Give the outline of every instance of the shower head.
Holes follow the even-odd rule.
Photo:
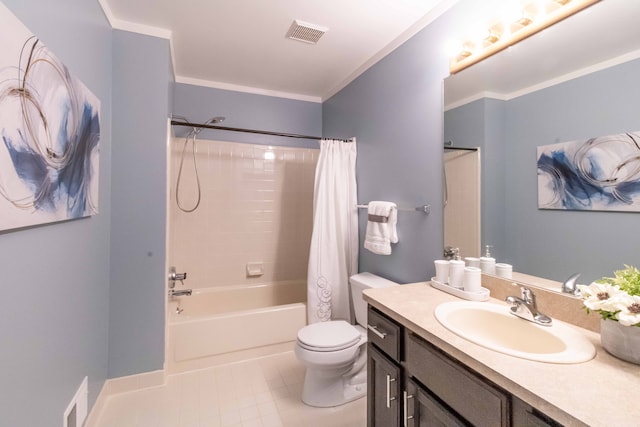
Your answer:
[[[189,122],[187,118],[185,116],[172,114],[171,117],[172,120],[178,121],[182,121],[186,123],[188,123]]]
[[[203,123],[206,125],[214,124],[223,122],[226,118],[227,117],[221,116],[217,116],[210,118],[207,122]],[[171,119],[175,121],[181,121],[186,123],[187,124],[191,123],[190,122],[185,116],[172,114]]]
[[[204,124],[205,126],[214,124],[222,122],[225,120],[225,116],[217,116],[207,120]],[[197,135],[205,128],[201,127],[194,127],[190,134],[191,135]]]
[[[205,124],[214,124],[223,122],[226,118],[227,117],[221,116],[217,116],[208,120]]]

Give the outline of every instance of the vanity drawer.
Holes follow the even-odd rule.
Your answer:
[[[512,413],[513,427],[562,427],[562,425],[528,404],[513,396],[512,401]]]
[[[396,362],[400,362],[401,329],[399,325],[373,308],[369,306],[368,311],[367,327],[368,331],[368,341],[374,344],[388,356]]]
[[[412,333],[407,333],[406,342],[406,366],[411,375],[462,417],[475,426],[486,427],[506,426],[510,424],[510,398],[505,392],[486,382],[462,366],[456,361]]]

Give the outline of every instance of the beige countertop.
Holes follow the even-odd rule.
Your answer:
[[[596,347],[596,357],[588,362],[576,364],[553,364],[526,360],[496,352],[467,341],[444,328],[434,316],[434,308],[441,303],[460,299],[430,286],[429,281],[385,288],[366,290],[364,294],[367,302],[398,322],[514,395],[567,426],[640,426],[640,407],[637,396],[640,389],[640,366],[617,359],[607,353],[600,344],[599,334],[576,326]],[[506,304],[502,301],[491,298],[491,303]]]

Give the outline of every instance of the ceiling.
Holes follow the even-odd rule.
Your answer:
[[[446,0],[99,0],[113,27],[171,39],[174,70],[178,82],[282,96],[319,102],[330,97],[382,57],[420,30],[455,1]],[[295,19],[329,29],[315,45],[287,39],[285,35]]]
[[[448,0],[98,0],[114,28],[166,38],[171,41],[174,71],[178,82],[319,102],[326,100],[453,5],[457,14],[450,28],[452,38],[472,25],[472,20],[492,8],[487,2]],[[603,65],[610,65],[614,58],[630,54],[640,57],[640,25],[636,22],[640,12],[640,0],[602,0],[585,10],[445,80],[445,107],[459,105],[481,96],[509,99],[537,87],[551,84]],[[295,19],[329,28],[315,45],[287,39],[285,35]]]

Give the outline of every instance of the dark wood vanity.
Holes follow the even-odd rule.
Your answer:
[[[503,427],[557,426],[561,425],[540,411],[533,408],[439,349],[435,346],[374,308],[369,307],[368,382],[368,427],[456,426]]]
[[[573,326],[597,348],[595,358],[582,363],[569,364],[538,362],[508,355],[472,343],[446,329],[434,316],[435,307],[446,302],[462,300],[434,288],[427,281],[388,288],[365,290],[364,297],[369,305],[368,360],[368,427],[471,426],[637,426],[640,413],[633,390],[640,388],[640,366],[619,360],[607,353],[600,344],[599,334],[594,331]],[[538,290],[538,304],[555,321],[568,314],[566,302],[554,303],[551,297]],[[492,287],[489,304],[504,304],[504,295]],[[513,290],[510,281],[505,292],[509,295]],[[581,318],[587,315],[581,310],[575,314]]]

